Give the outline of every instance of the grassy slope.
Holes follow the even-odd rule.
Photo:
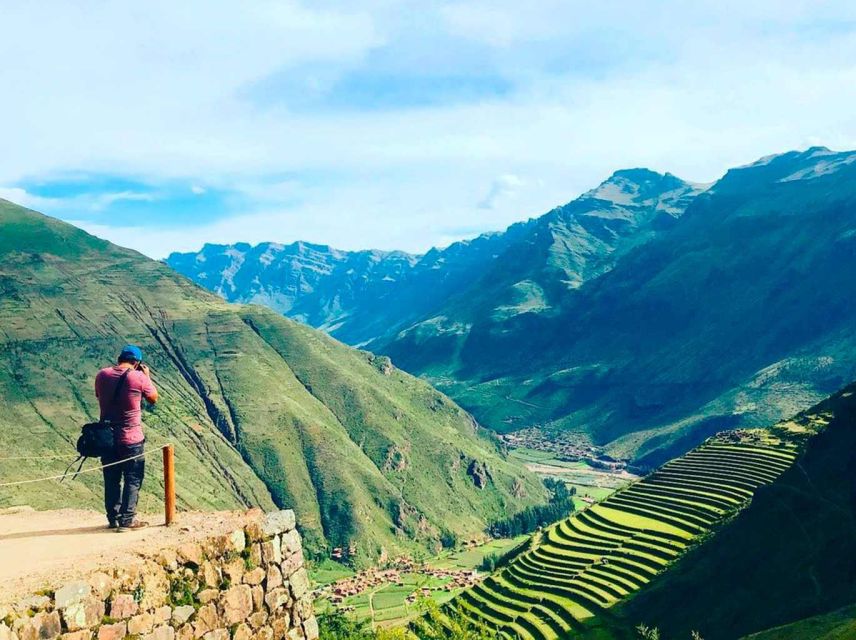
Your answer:
[[[505,511],[518,479],[524,480],[520,487],[527,496],[541,496],[541,490],[532,477],[520,475],[520,467],[497,455],[496,443],[480,430],[463,410],[422,382],[395,369],[385,369],[385,359],[351,349],[310,328],[291,322],[272,312],[255,308],[245,313],[245,319],[291,366],[294,373],[304,387],[327,408],[375,467],[386,471],[385,478],[395,489],[393,512],[399,514],[398,524],[416,534],[425,524],[420,515],[410,512],[408,505],[420,505],[420,511],[431,521],[439,523],[453,514],[465,524],[464,530],[477,531],[482,520],[474,514],[500,514]],[[476,491],[467,469],[472,462],[490,460],[491,484],[500,491]],[[443,501],[438,501],[438,487],[443,487]]]
[[[728,640],[832,610],[856,601],[856,481],[853,474],[856,457],[856,384],[851,386],[793,420],[797,425],[828,422],[826,429],[810,440],[803,456],[779,480],[758,492],[749,508],[713,540],[687,556],[650,589],[628,602],[621,612],[628,625],[643,622],[661,627],[664,637],[687,637],[690,629],[698,629],[706,640]]]
[[[81,424],[95,415],[90,379],[126,340],[142,344],[163,396],[160,404],[144,416],[151,443],[176,442],[181,506],[200,508],[283,505],[295,508],[311,545],[344,544],[355,538],[365,558],[385,547],[390,551],[406,549],[414,537],[423,545],[434,544],[442,528],[464,535],[479,530],[486,520],[544,498],[536,478],[505,460],[492,441],[475,432],[469,416],[425,384],[394,370],[388,376],[372,356],[345,347],[262,308],[230,306],[159,264],[57,221],[0,200],[0,448],[6,456],[68,453]],[[27,485],[2,493],[0,506],[23,503],[45,508],[68,504],[97,506],[101,481],[93,474],[65,484]],[[0,462],[0,482],[44,475],[63,468],[62,461]],[[492,477],[484,489],[477,488],[466,471],[472,459],[488,466]],[[158,473],[149,473],[142,503],[157,506]]]
[[[158,445],[168,440],[176,443],[180,507],[231,508],[247,505],[274,506],[268,491],[219,432],[211,428],[203,403],[155,344],[143,318],[129,307],[156,309],[169,304],[172,322],[180,323],[204,310],[212,302],[207,295],[195,298],[195,287],[178,279],[161,281],[161,266],[80,232],[74,228],[0,201],[0,289],[0,448],[4,457],[70,454],[82,423],[98,417],[92,390],[93,373],[109,359],[123,340],[141,342],[147,351],[166,402],[145,416],[151,444]],[[4,489],[0,505],[27,503],[40,507],[75,505],[98,506],[102,486],[98,474],[86,474],[76,482],[36,484]],[[50,475],[63,470],[67,460],[28,460],[0,462],[0,480],[7,481]],[[154,507],[160,495],[157,472],[148,475],[142,505]]]
[[[816,616],[797,622],[747,636],[744,640],[851,640],[856,637],[856,605],[851,605],[830,613]]]
[[[533,638],[565,637],[558,627],[574,627],[572,616],[584,624],[579,637],[618,640],[637,639],[635,628],[640,622],[660,629],[663,638],[688,638],[695,629],[707,640],[730,640],[769,628],[759,639],[849,638],[854,628],[852,608],[826,613],[856,600],[856,483],[852,471],[856,466],[856,384],[852,384],[822,403],[767,430],[743,431],[739,445],[729,436],[717,438],[594,507],[550,528],[534,538],[533,549],[515,559],[507,568],[459,599],[464,614],[475,620],[510,626],[526,620],[540,628],[531,632]],[[621,525],[645,529],[645,534],[624,540],[619,549],[601,550],[625,537]],[[697,530],[693,541],[691,529],[713,515],[710,531]],[[672,537],[653,544],[654,531],[667,531]],[[537,607],[550,601],[556,617]],[[744,502],[751,484],[757,485],[750,501]]]

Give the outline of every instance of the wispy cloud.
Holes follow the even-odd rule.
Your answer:
[[[480,209],[486,209],[491,210],[496,208],[498,202],[503,198],[516,195],[521,188],[525,185],[525,181],[513,174],[505,174],[494,179],[487,194],[477,205]]]
[[[103,211],[120,202],[154,202],[156,198],[155,194],[129,191],[85,193],[67,197],[57,197],[45,196],[30,192],[26,189],[21,187],[0,187],[0,197],[30,208],[55,209],[59,208],[70,209],[75,209],[92,212],[98,212]]]
[[[56,199],[43,197],[30,193],[25,189],[18,187],[0,187],[0,198],[7,200],[31,209],[48,210],[54,207],[57,203]]]
[[[112,193],[102,193],[92,196],[91,210],[103,210],[118,202],[154,202],[156,198],[155,194],[129,191],[123,191]]]

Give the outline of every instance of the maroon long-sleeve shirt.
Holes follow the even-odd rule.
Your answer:
[[[131,368],[114,404],[113,395],[120,378],[126,369],[117,365],[100,370],[95,379],[95,393],[98,398],[102,420],[108,420],[116,425],[116,443],[122,445],[133,445],[144,441],[141,418],[142,411],[141,404],[143,398],[153,398],[158,393],[150,378],[140,371]]]

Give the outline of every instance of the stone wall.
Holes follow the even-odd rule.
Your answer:
[[[222,640],[315,640],[318,636],[300,538],[292,511],[281,511],[249,518],[244,526],[228,534],[182,544],[125,566],[103,570],[49,592],[33,595],[0,609],[0,640]]]

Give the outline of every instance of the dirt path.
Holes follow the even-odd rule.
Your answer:
[[[606,478],[610,478],[629,481],[637,479],[639,477],[625,470],[615,471],[608,471],[591,468],[587,468],[583,469],[575,467],[568,467],[544,463],[528,462],[523,464],[527,469],[535,473],[544,475],[548,474],[559,475],[579,475],[602,476]]]
[[[373,603],[373,598],[376,592],[383,587],[378,586],[371,590],[368,596],[368,602],[369,606],[370,618],[371,629],[375,631],[375,613]]]
[[[27,509],[0,510],[0,604],[41,589],[52,588],[103,567],[140,561],[139,553],[153,553],[164,547],[229,532],[241,526],[247,516],[244,512],[180,513],[177,525],[171,527],[155,526],[139,531],[119,534],[106,528],[105,516],[94,512],[69,509],[65,510],[38,512]],[[143,518],[154,524],[163,522],[163,516],[154,515]]]

